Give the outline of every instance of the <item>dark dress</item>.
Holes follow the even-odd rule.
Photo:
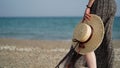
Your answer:
[[[113,62],[114,54],[112,44],[112,27],[115,14],[116,10],[116,5],[115,0],[95,0],[95,1],[92,6],[91,11],[92,14],[96,14],[101,17],[101,18],[103,21],[105,29],[105,33],[103,41],[99,48],[95,51],[97,61],[97,65],[98,67],[96,68],[113,68],[112,64],[113,66]]]

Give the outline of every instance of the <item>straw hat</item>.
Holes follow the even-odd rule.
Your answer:
[[[86,20],[83,22],[77,24],[79,25],[76,26],[74,31],[72,43],[73,47],[75,47],[75,51],[79,53],[79,54],[83,54],[93,51],[99,47],[103,39],[104,35],[104,26],[102,21],[100,17],[96,15],[92,14],[91,13],[91,17],[90,21]]]

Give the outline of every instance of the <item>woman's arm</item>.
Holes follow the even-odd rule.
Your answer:
[[[86,9],[85,9],[83,21],[86,20],[90,20],[90,16],[91,18],[90,13],[90,9],[93,4],[95,0],[89,0],[88,4],[86,5]]]
[[[90,9],[93,4],[95,0],[89,0],[88,5],[88,9],[90,6]]]

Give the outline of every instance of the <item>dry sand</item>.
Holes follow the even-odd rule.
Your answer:
[[[55,66],[59,61],[68,51],[70,47],[71,41],[69,40],[60,40],[56,41],[50,40],[24,40],[8,39],[0,39],[0,68],[54,68]],[[119,63],[120,65],[120,40],[114,40],[113,43],[115,50],[114,48],[115,53],[114,66],[114,68],[118,68],[120,67]]]

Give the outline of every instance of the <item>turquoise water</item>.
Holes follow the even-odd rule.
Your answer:
[[[24,39],[33,39],[48,40],[68,40],[72,38],[73,31],[75,26],[81,19],[81,17],[31,17],[21,18],[17,18],[13,17],[15,18],[0,18],[0,38],[9,38]],[[113,39],[120,39],[120,17],[115,17],[115,19],[113,27]]]

